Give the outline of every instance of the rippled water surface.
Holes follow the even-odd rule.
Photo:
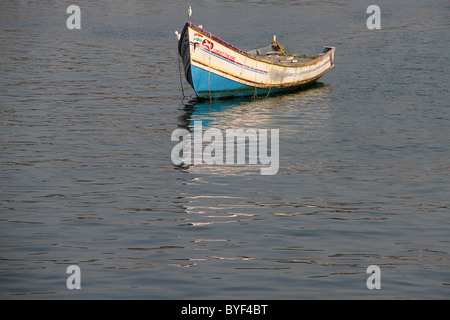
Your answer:
[[[366,25],[368,1],[190,1],[194,13],[191,21],[245,50],[268,45],[274,33],[288,50],[312,55],[321,51],[323,46],[336,46],[336,66],[309,90],[265,98],[200,102],[184,80],[182,94],[174,31],[183,29],[187,7],[176,1],[76,1],[81,9],[81,30],[67,30],[67,1],[7,1],[0,4],[1,51],[0,104],[1,163],[0,234],[0,297],[4,299],[117,299],[450,299],[450,230],[449,226],[450,172],[449,35],[450,7],[448,1],[381,1],[381,30],[368,30]],[[192,129],[193,121],[201,119],[204,129],[279,129],[279,172],[273,176],[261,176],[259,165],[213,165],[175,166],[171,159],[171,133],[178,128]],[[81,290],[69,290],[66,285],[68,265],[81,267]],[[377,264],[381,270],[381,290],[368,290],[366,268]]]

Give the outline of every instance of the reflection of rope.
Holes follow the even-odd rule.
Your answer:
[[[184,90],[182,82],[182,77],[181,70],[180,59],[181,61],[180,56],[181,55],[177,54],[178,58],[179,73],[180,79],[180,83],[182,91],[183,97],[183,98],[185,97]]]

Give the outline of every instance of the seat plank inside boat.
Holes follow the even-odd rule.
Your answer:
[[[266,55],[273,52],[275,53],[278,52],[274,50],[277,50],[272,46],[266,46],[266,47],[255,49],[247,52],[249,53],[257,56]]]

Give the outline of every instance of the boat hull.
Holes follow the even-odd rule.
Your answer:
[[[306,62],[296,63],[289,62],[275,63],[262,56],[256,56],[235,47],[218,38],[206,31],[188,22],[184,28],[179,41],[179,53],[182,58],[186,79],[200,98],[209,99],[252,96],[261,96],[295,90],[313,83],[334,66],[334,47],[325,47],[324,52],[316,58]]]

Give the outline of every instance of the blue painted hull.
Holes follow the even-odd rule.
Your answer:
[[[266,96],[272,94],[276,94],[298,90],[314,83],[318,78],[305,84],[300,85],[296,87],[268,89],[249,86],[229,79],[198,67],[191,65],[188,73],[187,80],[191,85],[199,98],[204,99],[219,99],[237,97]]]

